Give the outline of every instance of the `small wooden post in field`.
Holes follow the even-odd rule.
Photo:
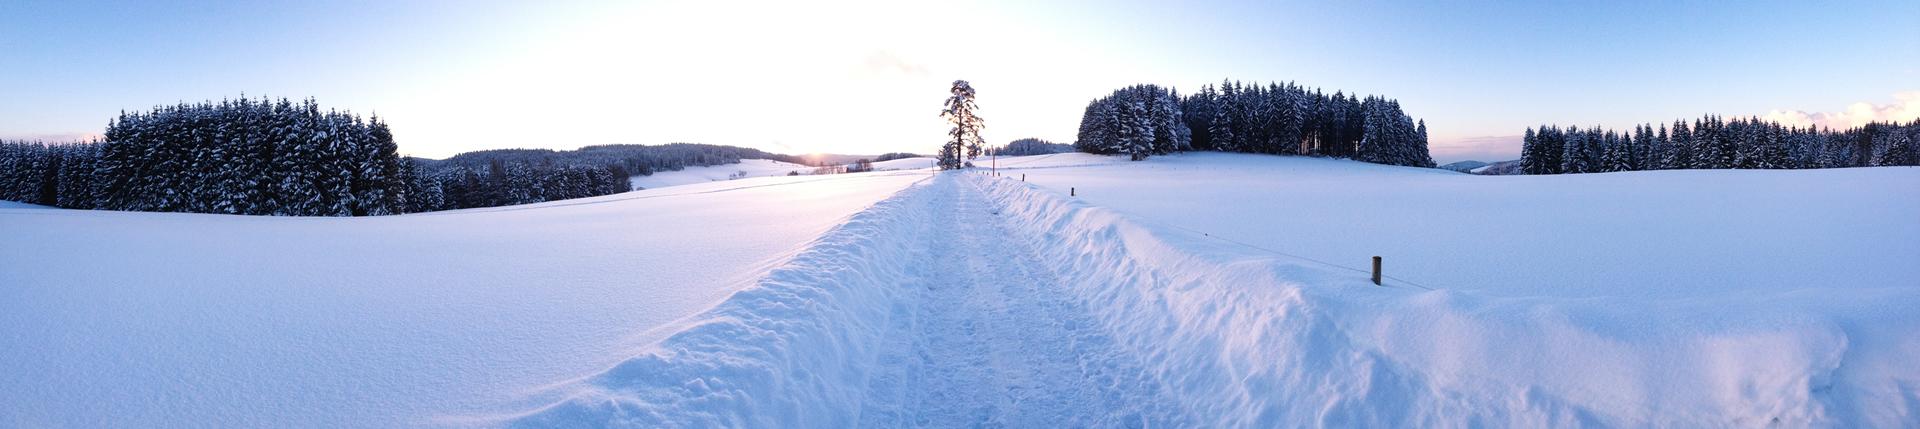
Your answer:
[[[1378,256],[1374,256],[1372,259],[1372,281],[1377,285],[1381,285],[1382,262],[1382,258]]]

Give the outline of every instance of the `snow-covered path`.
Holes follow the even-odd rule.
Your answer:
[[[887,328],[860,415],[861,427],[1143,427],[1163,427],[1178,420],[1159,397],[1163,390],[1142,372],[1137,361],[1117,348],[1113,340],[1096,329],[1080,304],[1066,298],[1056,275],[1035,256],[1029,244],[999,220],[999,211],[983,196],[973,175],[950,174],[936,180],[926,201],[934,215],[916,260],[927,262],[911,268],[918,281],[902,285],[903,297]]]
[[[513,427],[600,425],[646,427],[1166,427],[1192,423],[1139,360],[1102,329],[1082,300],[1073,299],[1068,283],[1041,258],[1031,235],[1017,232],[982,188],[990,179],[965,173],[944,173],[867,208],[758,282],[697,319],[692,326],[610,369],[555,388],[566,400],[511,418]]]

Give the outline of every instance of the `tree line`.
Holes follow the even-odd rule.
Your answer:
[[[110,122],[101,140],[77,143],[0,142],[0,199],[77,209],[291,216],[364,216],[525,203],[623,192],[629,189],[624,171],[614,167],[498,162],[483,171],[438,168],[400,156],[388,125],[376,117],[364,119],[350,112],[322,111],[315,100],[240,99],[156,107],[149,112],[124,112]]]
[[[1725,119],[1709,115],[1690,123],[1677,119],[1670,128],[1664,124],[1639,124],[1631,131],[1615,131],[1596,126],[1590,128],[1547,126],[1526,129],[1520,169],[1526,174],[1562,174],[1679,169],[1797,169],[1920,165],[1915,146],[1920,137],[1920,119],[1906,125],[1877,123],[1842,131],[1788,126],[1755,118]]]
[[[11,141],[0,156],[0,172],[11,185],[6,199],[68,208],[109,210],[303,216],[389,215],[403,211],[402,163],[387,125],[376,117],[365,120],[348,112],[322,111],[314,101],[243,99],[157,107],[149,112],[124,112],[110,121],[101,140],[86,143],[49,145]]]
[[[1160,155],[1178,151],[1190,150],[1191,130],[1182,114],[1181,100],[1176,90],[1149,84],[1143,84],[1119,89],[1107,96],[1090,102],[1083,113],[1075,147],[1079,151],[1098,154],[1126,154],[1136,161],[1144,159],[1151,155]]]
[[[407,212],[418,212],[518,205],[622,193],[632,189],[626,168],[620,165],[597,166],[555,163],[550,160],[533,161],[521,160],[510,161],[494,160],[477,168],[461,164],[452,164],[436,167],[409,159]]]
[[[1042,155],[1075,151],[1073,145],[1053,143],[1043,139],[1033,138],[1025,138],[1012,141],[1003,146],[987,149],[987,154],[1001,156],[1021,156]]]
[[[1191,96],[1181,97],[1178,91],[1145,84],[1122,89],[1089,103],[1084,113],[1075,149],[1090,153],[1131,155],[1135,160],[1176,151],[1191,150],[1340,157],[1381,164],[1426,167],[1435,167],[1428,151],[1426,125],[1405,114],[1397,101],[1376,96],[1361,98],[1337,91],[1332,96],[1291,83],[1249,84],[1227,80],[1216,87],[1208,84]]]
[[[743,159],[765,159],[805,165],[812,165],[805,159],[798,156],[770,153],[755,149],[720,145],[685,143],[672,143],[661,145],[617,144],[586,146],[572,151],[558,151],[547,149],[502,149],[465,152],[443,160],[422,160],[428,165],[439,169],[461,164],[471,169],[485,168],[494,161],[510,163],[519,162],[534,164],[545,162],[576,165],[620,166],[633,175],[649,175],[661,171],[678,171],[687,167],[737,164]]]

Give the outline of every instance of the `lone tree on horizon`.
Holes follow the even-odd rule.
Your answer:
[[[946,107],[940,115],[945,118],[953,125],[949,132],[950,140],[944,145],[937,158],[940,169],[949,170],[962,168],[962,150],[966,149],[966,158],[976,158],[981,151],[984,140],[978,135],[984,121],[974,113],[977,107],[974,101],[975,91],[966,80],[955,80],[950,91],[953,95],[945,103]]]

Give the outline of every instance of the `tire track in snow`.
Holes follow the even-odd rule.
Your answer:
[[[1187,422],[1161,398],[1162,390],[1111,338],[1099,332],[1080,306],[1060,293],[1059,277],[1036,257],[1029,243],[1013,235],[974,182],[984,178],[962,174],[942,174],[930,190],[934,226],[916,250],[923,251],[913,280],[902,285],[901,301],[895,307],[871,377],[859,420],[862,427],[1165,427]]]

